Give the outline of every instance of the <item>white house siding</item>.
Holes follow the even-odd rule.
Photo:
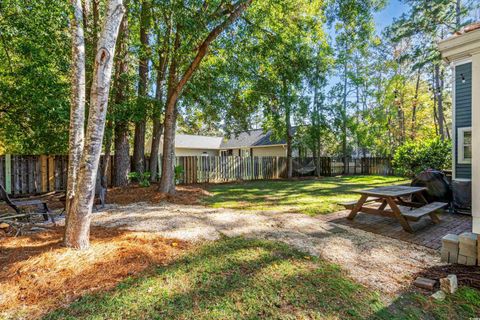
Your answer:
[[[218,156],[218,150],[201,149],[181,148],[176,148],[175,151],[176,156],[202,156],[206,155],[211,156]]]
[[[253,147],[253,156],[268,156],[285,157],[286,155],[286,146],[271,146],[269,147]]]

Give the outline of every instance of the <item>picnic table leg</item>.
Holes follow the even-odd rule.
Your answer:
[[[441,221],[436,212],[431,212],[433,213],[429,213],[429,217],[430,217],[434,224],[437,224],[441,222]],[[417,193],[417,194],[421,201],[422,201],[426,204],[428,204],[428,200],[425,198],[421,192]]]
[[[366,195],[362,195],[359,200],[351,211],[347,218],[350,220],[353,220],[357,214],[361,209],[363,205],[366,201],[368,198],[368,196]]]
[[[395,202],[393,198],[387,196],[386,200],[392,211],[395,218],[399,221],[401,225],[404,230],[410,233],[413,233],[413,229],[411,227],[408,222],[402,214],[400,209]]]
[[[424,201],[424,204],[428,204],[428,200],[426,199],[422,193],[423,192],[417,192],[416,194],[423,203]]]
[[[45,201],[42,205],[43,207],[43,211],[46,213],[43,216],[45,221],[49,221],[48,220],[49,217],[51,221],[55,226],[55,222],[54,215],[50,209],[49,209],[47,204]]]
[[[382,203],[378,209],[379,210],[384,210],[388,204],[386,200],[384,199],[382,202]]]

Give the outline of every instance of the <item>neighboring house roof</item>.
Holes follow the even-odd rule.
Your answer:
[[[178,148],[202,149],[219,149],[223,139],[222,137],[203,136],[197,135],[175,134],[175,147]]]
[[[279,145],[286,144],[284,139],[277,140],[273,139],[271,131],[264,133],[262,129],[256,129],[239,133],[238,135],[234,135],[229,139],[224,140],[221,145],[221,149],[243,148],[246,147],[254,147],[274,145]]]
[[[464,27],[460,30],[456,32],[455,33],[456,36],[461,35],[466,33],[471,32],[475,30],[480,29],[480,22],[475,22],[477,23],[473,23]]]
[[[175,148],[196,149],[213,150],[226,149],[245,148],[260,147],[276,145],[286,145],[285,139],[281,139],[277,140],[273,139],[271,131],[264,133],[262,129],[256,129],[243,132],[233,136],[229,139],[221,137],[195,135],[179,134],[175,135]],[[151,138],[146,143],[146,150],[150,150],[151,142]],[[294,127],[292,131],[296,131]],[[163,142],[163,136],[161,141]]]

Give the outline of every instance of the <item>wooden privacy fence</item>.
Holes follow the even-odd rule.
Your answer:
[[[68,156],[64,155],[41,155],[37,156],[25,155],[0,155],[0,182],[5,188],[7,193],[15,195],[38,194],[56,191],[61,191],[66,189],[67,182],[68,162]],[[110,186],[112,179],[112,172],[110,167],[109,173],[107,178]],[[105,160],[102,155],[101,163]]]
[[[176,160],[176,165],[183,167],[183,173],[179,176],[180,183],[186,184],[203,183],[214,183],[234,181],[252,180],[277,179],[283,177],[286,170],[286,158],[280,157],[249,157],[229,156],[223,157],[201,156],[197,157],[187,156],[179,156]]]
[[[347,159],[347,166],[344,165],[343,159],[331,159],[331,166],[332,170],[331,175],[339,175],[343,174],[350,175],[362,174],[367,175],[394,175],[394,171],[391,163],[391,159],[379,157],[365,157],[361,158],[351,158]]]
[[[224,157],[216,156],[177,156],[176,165],[181,167],[183,172],[178,177],[179,183],[184,184],[207,183],[215,183],[250,180],[259,180],[285,178],[287,174],[287,157],[250,157],[228,156]],[[14,195],[37,194],[65,190],[67,183],[68,157],[64,155],[46,155],[34,156],[0,155],[0,183],[6,188],[7,192]],[[319,176],[332,176],[344,174],[366,174],[393,175],[390,159],[372,157],[348,160],[345,166],[343,160],[329,157],[313,158],[304,157],[302,158],[292,158],[292,172],[294,177],[321,175]],[[112,155],[107,175],[107,184],[112,187],[114,160]],[[105,160],[102,155],[100,164]],[[159,172],[154,176],[159,177],[161,173]],[[147,158],[147,172],[149,162]]]

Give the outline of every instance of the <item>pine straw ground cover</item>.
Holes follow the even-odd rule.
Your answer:
[[[385,305],[379,294],[351,280],[340,267],[297,251],[284,244],[269,241],[232,238],[191,246],[186,243],[149,234],[125,232],[113,229],[93,228],[92,233],[92,248],[84,252],[73,251],[62,247],[60,242],[61,230],[36,235],[1,240],[0,309],[6,319],[31,319],[35,318],[56,319],[390,319],[463,319],[480,314],[480,294],[476,290],[464,287],[441,303],[433,302],[421,294],[407,293]]]
[[[152,184],[151,186],[143,188],[137,185],[131,185],[121,188],[118,187],[109,189],[107,193],[107,203],[114,203],[120,205],[126,205],[137,202],[143,202],[158,203],[163,201],[167,201],[171,203],[190,205],[199,204],[202,198],[210,196],[211,194],[199,185],[185,186],[177,186],[175,195],[171,195],[164,193],[158,192],[158,184]]]
[[[167,265],[190,247],[187,243],[176,240],[162,238],[152,234],[128,232],[96,227],[91,229],[91,248],[86,251],[78,251],[65,248],[61,242],[63,230],[55,227],[51,232],[45,232],[28,236],[0,238],[0,318],[4,317],[8,319],[31,318],[36,318],[51,310],[70,303],[84,294],[112,288],[123,279],[144,270],[153,265]]]

